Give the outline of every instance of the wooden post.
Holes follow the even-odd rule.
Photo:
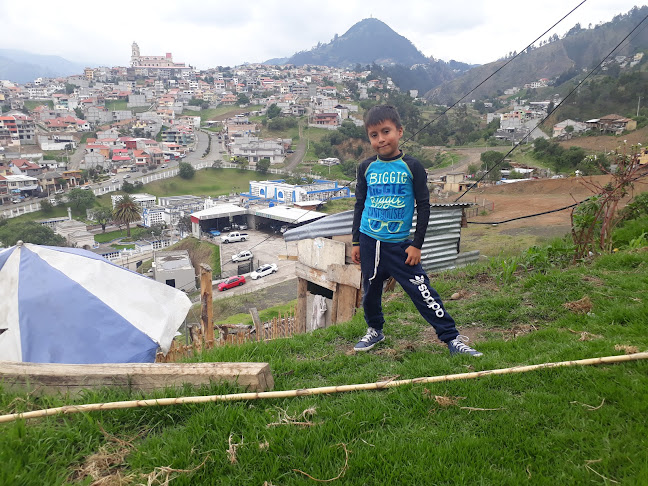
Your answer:
[[[252,318],[256,331],[257,342],[262,340],[261,332],[262,334],[262,324],[257,310],[255,307],[251,307],[249,311]]]
[[[204,339],[208,342],[214,340],[213,315],[213,302],[212,271],[209,265],[201,263],[200,277],[201,293],[201,323]]]
[[[295,315],[296,321],[296,326],[301,332],[305,332],[306,328],[307,312],[307,286],[308,282],[305,278],[298,277],[298,283],[297,296],[298,300],[297,307]]]
[[[339,298],[339,291],[340,285],[336,283],[332,299],[330,315],[331,317],[330,324],[333,325],[339,323],[337,318],[338,314]],[[311,328],[313,325],[311,322]]]

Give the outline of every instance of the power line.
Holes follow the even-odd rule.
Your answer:
[[[521,141],[505,154],[501,161],[494,164],[492,168],[487,171],[474,183],[467,188],[454,202],[458,201],[471,190],[492,171],[504,162],[505,159],[523,142],[528,139],[531,134],[535,130],[547,120],[551,114],[561,106],[586,80],[595,72],[599,69],[605,60],[611,56],[621,45],[627,39],[635,32],[648,17],[647,15],[605,56],[560,102],[551,113],[549,113],[540,121],[536,127],[529,131]]]
[[[588,0],[584,0],[555,23],[523,49],[491,74],[468,92],[452,105],[435,118],[427,123],[402,143],[401,147],[409,142],[426,128],[448,112],[491,78],[505,67],[531,47],[540,39],[569,16]]]
[[[479,222],[469,221],[466,223],[471,224],[494,225],[507,223],[513,221],[525,219],[561,211],[575,207],[580,205],[590,200],[598,194],[589,197],[585,199],[570,205],[555,209],[533,214],[522,216],[501,221],[493,222]],[[639,175],[629,181],[631,183],[648,176],[648,171],[647,173]]]

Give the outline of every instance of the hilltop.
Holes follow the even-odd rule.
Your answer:
[[[515,86],[521,87],[525,84],[544,78],[553,79],[567,72],[573,78],[576,74],[592,68],[608,55],[613,48],[648,14],[648,6],[634,7],[627,14],[614,17],[610,22],[585,28],[577,24],[561,39],[556,34],[539,46],[533,46],[471,94],[471,98],[483,98],[497,94],[502,94],[502,90]],[[503,65],[508,59],[501,59],[472,69],[457,78],[429,91],[424,97],[438,103],[449,103],[456,100],[476,86]],[[640,29],[623,43],[613,56],[627,56],[648,49],[648,29]]]

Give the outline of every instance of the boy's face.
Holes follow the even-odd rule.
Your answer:
[[[399,155],[399,142],[403,134],[403,128],[397,128],[393,121],[389,120],[385,120],[378,124],[367,127],[367,133],[372,147],[381,159],[393,158]]]

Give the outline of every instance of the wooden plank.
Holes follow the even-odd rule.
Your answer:
[[[239,385],[251,391],[262,391],[271,390],[274,383],[268,363],[143,363],[89,364],[56,364],[24,363],[0,361],[0,381],[5,388],[32,391],[40,393],[69,393],[73,395],[87,388],[106,387],[120,387],[143,391],[150,391],[167,387],[179,387],[185,384],[200,385],[224,381]]]
[[[212,271],[209,265],[201,262],[200,269],[201,303],[201,324],[205,340],[209,342],[214,340],[213,311],[213,296],[212,275]]]
[[[347,286],[351,286],[360,290],[362,277],[360,267],[359,265],[345,265],[333,264],[328,266],[327,276],[328,280]]]
[[[295,263],[295,272],[297,276],[308,281],[334,291],[337,284],[328,279],[328,274],[326,271],[320,270],[307,266],[300,262]]]
[[[339,285],[336,293],[337,299],[337,307],[336,322],[339,323],[350,321],[353,317],[355,312],[355,306],[358,289],[352,286],[343,285]]]
[[[296,255],[289,255],[279,254],[278,257],[279,260],[296,261],[298,260],[298,256]]]
[[[314,239],[306,239],[298,241],[298,252],[299,262],[309,267],[317,269],[325,272],[330,264],[345,264],[345,243],[319,237]]]
[[[332,236],[332,240],[339,241],[345,243],[345,260],[347,264],[353,263],[351,253],[353,245],[352,244],[352,236],[350,233],[345,235],[338,235]]]

